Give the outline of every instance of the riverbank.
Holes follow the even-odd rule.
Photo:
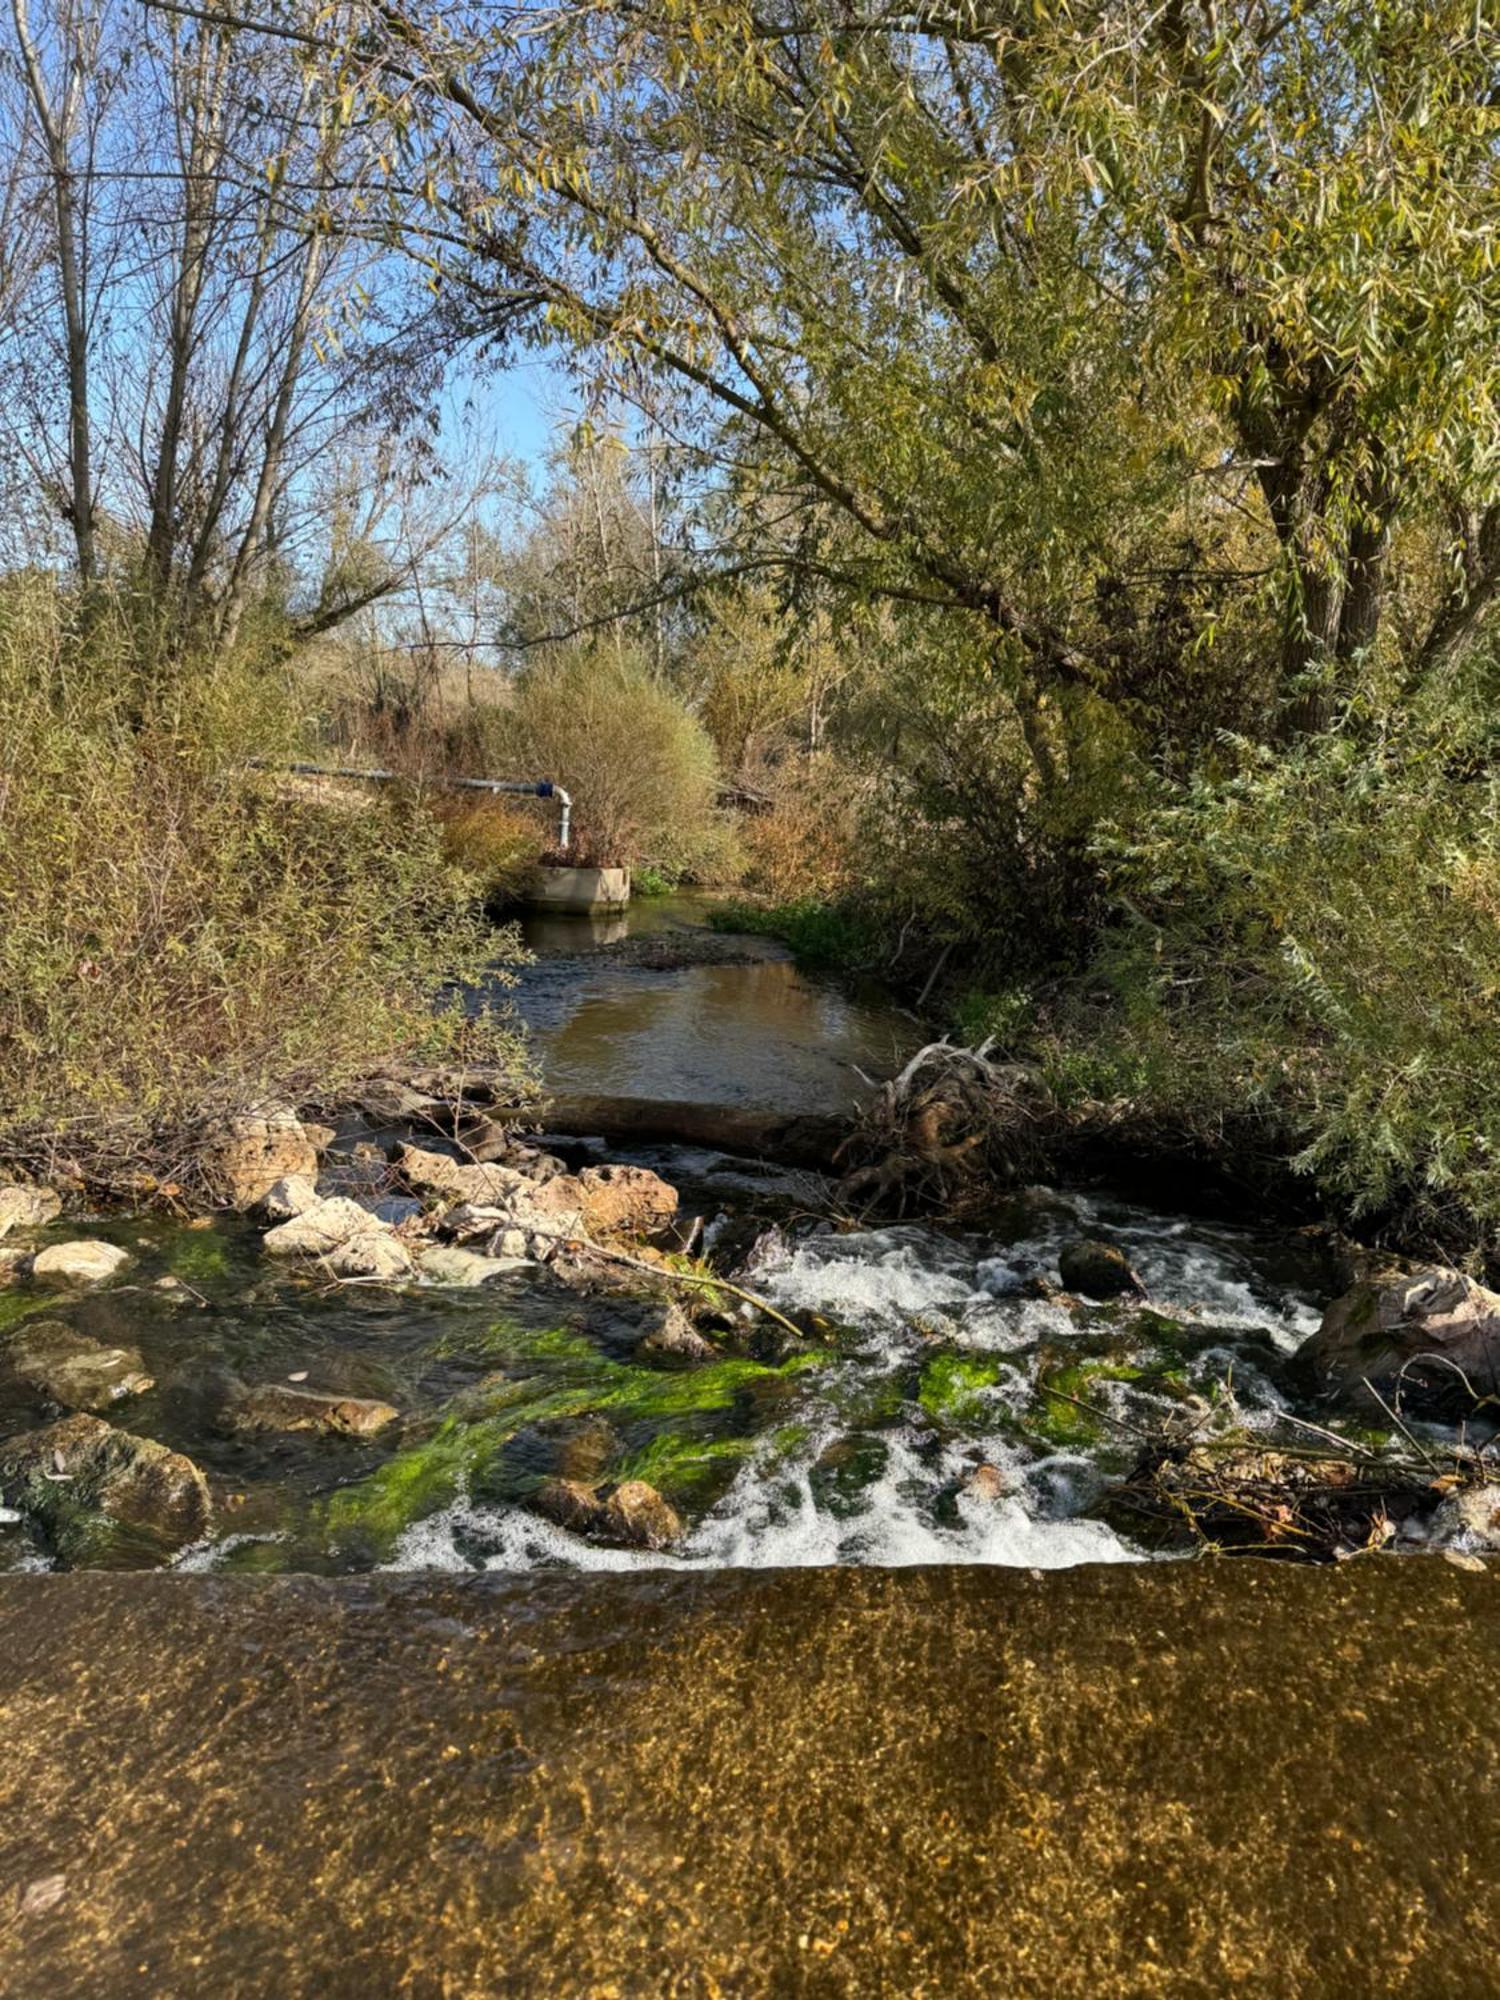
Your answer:
[[[0,1583],[0,1683],[7,1753],[0,1788],[9,1919],[0,1934],[0,1981],[9,1992],[365,1996],[375,1992],[596,1995],[1041,1996],[1467,1997],[1488,1994],[1500,1930],[1496,1902],[1500,1580],[1425,1561],[1299,1573],[1262,1565],[1087,1569],[1062,1577],[993,1570],[521,1579],[11,1579]]]

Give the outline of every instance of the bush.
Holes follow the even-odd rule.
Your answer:
[[[1139,826],[1106,848],[1120,915],[1095,966],[1116,1002],[1107,1017],[1081,1005],[1063,1023],[1073,1065],[1091,1064],[1093,1085],[1199,1125],[1257,1116],[1346,1215],[1383,1217],[1407,1235],[1459,1239],[1500,1222],[1500,1051],[1495,1009],[1500,989],[1500,726],[1496,722],[1500,667],[1492,663],[1469,687],[1437,689],[1428,713],[1405,716],[1379,731],[1357,726],[1274,753],[1244,745],[1229,772],[1168,793]]]
[[[186,1172],[195,1128],[256,1098],[328,1096],[372,1070],[404,1058],[520,1058],[517,1041],[493,1016],[470,1022],[441,995],[496,954],[495,940],[476,914],[473,879],[444,859],[441,829],[413,796],[313,791],[246,765],[252,754],[276,760],[292,748],[289,685],[265,654],[220,666],[141,664],[117,606],[92,607],[86,628],[49,580],[24,576],[0,583],[0,1154],[15,1164],[43,1164],[60,1136],[85,1179],[120,1183],[136,1167],[162,1175]]]
[[[833,899],[852,884],[856,837],[856,790],[849,774],[831,755],[789,761],[777,771],[775,792],[768,810],[747,816],[741,834],[747,884],[779,902],[810,898]]]
[[[666,874],[721,880],[735,862],[730,826],[717,807],[719,773],[711,740],[680,699],[639,662],[601,645],[572,651],[531,667],[517,681],[513,705],[492,710],[485,731],[485,756],[492,769],[551,779],[572,794],[574,841],[567,859],[585,866],[654,866]]]

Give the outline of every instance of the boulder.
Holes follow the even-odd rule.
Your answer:
[[[543,1482],[532,1498],[532,1505],[542,1516],[581,1536],[629,1547],[656,1550],[668,1546],[681,1535],[681,1519],[658,1491],[643,1480],[626,1481],[610,1489],[595,1487],[573,1479],[550,1479]]]
[[[329,1197],[265,1233],[262,1246],[273,1256],[315,1257],[337,1276],[395,1279],[411,1274],[412,1256],[390,1227],[349,1197]]]
[[[672,1302],[662,1308],[656,1325],[640,1344],[636,1354],[642,1358],[694,1363],[716,1358],[717,1350],[696,1328],[680,1305]]]
[[[489,1209],[526,1232],[556,1235],[600,1234],[647,1234],[671,1221],[679,1204],[676,1190],[649,1169],[620,1165],[585,1169],[577,1175],[555,1171],[549,1161],[546,1178],[537,1178],[510,1165],[458,1161],[446,1155],[405,1144],[398,1148],[394,1162],[410,1186],[422,1193],[451,1196],[470,1209]]]
[[[272,1104],[228,1120],[203,1148],[204,1165],[212,1182],[237,1209],[249,1209],[277,1182],[290,1177],[315,1178],[318,1170],[318,1151],[313,1139],[290,1105]]]
[[[651,1170],[629,1164],[587,1168],[574,1177],[561,1176],[548,1183],[549,1191],[571,1178],[576,1186],[586,1228],[596,1235],[646,1235],[669,1224],[677,1214],[678,1191]]]
[[[372,1436],[400,1417],[399,1411],[387,1403],[375,1399],[327,1394],[290,1385],[273,1384],[249,1389],[231,1403],[224,1416],[230,1429],[241,1432],[275,1431],[282,1432],[314,1431],[357,1437]]]
[[[539,1234],[551,1240],[583,1233],[582,1202],[577,1182],[562,1174],[543,1184],[509,1166],[463,1162],[410,1145],[398,1148],[394,1163],[410,1185],[420,1192],[456,1198],[460,1232],[454,1232],[446,1216],[442,1226],[451,1233],[475,1234],[480,1218],[491,1232],[514,1228],[529,1238]]]
[[[1144,1298],[1145,1289],[1124,1252],[1114,1245],[1099,1239],[1079,1239],[1064,1245],[1059,1257],[1059,1273],[1065,1290],[1082,1294],[1096,1300],[1105,1300],[1128,1294]]]
[[[13,1231],[21,1231],[43,1227],[61,1212],[61,1197],[51,1188],[9,1184],[0,1187],[0,1239]]]
[[[1389,1403],[1398,1393],[1404,1409],[1435,1418],[1466,1416],[1475,1397],[1500,1393],[1500,1296],[1458,1272],[1429,1268],[1411,1274],[1389,1273],[1367,1278],[1329,1305],[1319,1329],[1300,1350],[1299,1365],[1321,1393],[1379,1410],[1366,1382]]]
[[[531,1187],[527,1177],[515,1168],[495,1163],[489,1164],[457,1160],[447,1155],[405,1143],[395,1150],[394,1165],[412,1188],[419,1193],[444,1195],[472,1204],[503,1208]]]
[[[524,1254],[525,1238],[520,1236],[522,1254],[492,1256],[453,1245],[432,1245],[418,1253],[417,1266],[421,1275],[436,1284],[457,1287],[474,1287],[527,1266],[530,1261]]]
[[[153,1386],[153,1379],[146,1371],[138,1348],[106,1345],[58,1321],[30,1321],[15,1330],[4,1344],[4,1360],[16,1377],[70,1410],[99,1411],[124,1397],[145,1392]]]
[[[155,1441],[122,1432],[92,1415],[74,1415],[50,1426],[9,1439],[0,1448],[0,1486],[7,1500],[40,1520],[64,1554],[86,1544],[90,1531],[89,1513],[151,1535],[171,1549],[202,1539],[213,1515],[205,1476],[192,1461]]]
[[[277,1180],[253,1204],[256,1218],[269,1226],[281,1224],[302,1215],[317,1204],[320,1200],[314,1179],[305,1175],[290,1175]]]
[[[86,1239],[52,1245],[37,1253],[30,1263],[31,1275],[39,1282],[60,1285],[92,1285],[105,1282],[116,1275],[130,1260],[130,1253],[116,1245],[98,1240]]]

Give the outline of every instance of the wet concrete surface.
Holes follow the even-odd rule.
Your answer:
[[[1500,1982],[1500,1573],[1468,1574],[1438,1560],[1376,1558],[1317,1573],[1257,1562],[1084,1569],[1058,1574],[982,1569],[503,1577],[199,1578],[75,1574],[0,1581],[0,1989],[10,1996],[745,1995],[1492,1995]]]

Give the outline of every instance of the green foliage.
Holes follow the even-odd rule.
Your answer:
[[[833,903],[810,897],[783,904],[769,906],[734,900],[713,912],[710,921],[714,928],[724,931],[774,937],[787,943],[799,961],[814,968],[843,971],[869,970],[881,947],[882,930],[851,904]]]
[[[1347,1213],[1397,1215],[1416,1232],[1500,1221],[1500,1039],[1494,1032],[1500,981],[1500,791],[1496,763],[1500,663],[1488,656],[1444,677],[1423,702],[1373,733],[1354,724],[1275,755],[1243,743],[1221,777],[1203,776],[1165,793],[1139,826],[1104,844],[1125,921],[1105,940],[1098,966],[1116,1000],[1101,1026],[1087,1029],[1077,1011],[1061,1020],[1062,1070],[1103,1096],[1123,1092],[1208,1130],[1235,1111],[1259,1115]]]
[[[438,827],[415,799],[386,793],[327,799],[248,764],[288,753],[297,713],[288,679],[265,651],[220,663],[142,659],[116,605],[96,602],[84,620],[49,581],[17,576],[0,589],[0,1154],[30,1158],[58,1137],[86,1174],[188,1167],[191,1133],[208,1118],[258,1097],[329,1094],[391,1060],[471,1052],[519,1060],[516,1042],[495,1019],[465,1020],[444,989],[496,956],[496,941],[477,915],[472,881],[445,862]]]

